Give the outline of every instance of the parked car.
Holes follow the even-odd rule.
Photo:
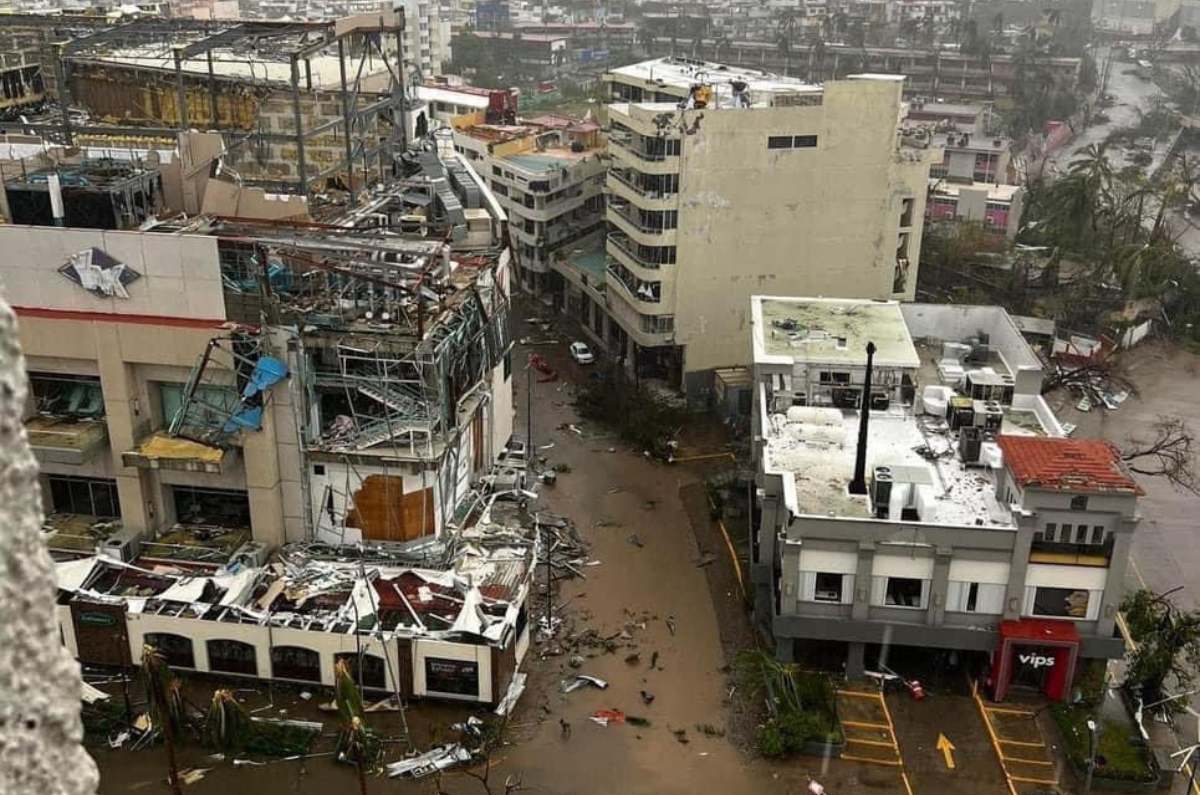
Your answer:
[[[576,341],[570,344],[569,351],[571,358],[579,364],[583,365],[592,364],[595,360],[594,355],[586,344],[580,341]]]

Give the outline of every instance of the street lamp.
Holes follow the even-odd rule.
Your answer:
[[[1088,719],[1086,725],[1089,732],[1089,751],[1086,770],[1086,776],[1083,791],[1083,795],[1090,795],[1096,756],[1097,736],[1097,722],[1093,719]]]

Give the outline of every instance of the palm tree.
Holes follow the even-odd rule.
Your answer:
[[[175,755],[175,731],[183,713],[181,692],[178,681],[174,677],[163,655],[149,644],[143,646],[141,664],[145,687],[149,702],[152,724],[162,728],[168,766],[168,782],[174,795],[183,795]]]
[[[361,691],[351,674],[349,666],[345,659],[339,659],[335,666],[335,699],[340,725],[337,746],[339,757],[353,762],[356,768],[361,795],[367,795],[366,774],[368,769],[374,769],[378,763],[381,751],[380,743],[365,722]]]

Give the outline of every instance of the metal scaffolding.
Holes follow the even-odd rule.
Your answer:
[[[228,152],[258,152],[263,146],[284,145],[294,147],[295,179],[246,179],[247,183],[307,196],[320,193],[327,179],[337,179],[350,194],[350,204],[374,175],[386,180],[394,159],[407,147],[402,13],[383,12],[334,22],[215,22],[181,19],[139,18],[122,24],[81,17],[0,16],[0,31],[35,31],[41,38],[42,72],[53,107],[43,113],[0,123],[0,132],[35,134],[70,147],[82,136],[116,136],[151,139],[174,138],[178,132],[196,128],[222,132]],[[163,113],[141,124],[107,117],[102,108],[88,107],[73,86],[80,75],[98,67],[108,79],[128,71],[133,89],[140,79],[174,80],[173,124],[162,124]],[[268,129],[261,121],[248,129],[219,108],[222,95],[247,90],[291,97],[291,130]],[[321,167],[310,159],[313,140],[332,136],[342,139],[340,157],[330,165]],[[319,120],[310,110],[318,93],[332,93],[340,112]],[[336,57],[338,76],[333,86],[314,81],[313,60],[326,63]],[[366,70],[368,62],[383,69]]]

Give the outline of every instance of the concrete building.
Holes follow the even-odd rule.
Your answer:
[[[911,299],[915,290],[929,166],[942,157],[938,149],[905,147],[899,134],[902,77],[862,75],[821,85],[682,59],[660,59],[614,70],[606,75],[613,101],[609,108],[609,231],[604,313],[609,317],[604,339],[612,352],[646,375],[664,378],[698,398],[710,390],[712,369],[749,364],[739,340],[748,324],[749,297],[765,287],[808,294],[881,299]]]
[[[419,67],[421,77],[426,80],[442,74],[444,64],[452,60],[451,37],[451,14],[448,6],[444,8],[437,0],[394,0],[394,8],[404,13],[404,58],[412,64],[408,68]]]
[[[931,179],[925,217],[933,221],[980,221],[987,230],[1001,234],[1009,240],[1014,240],[1020,229],[1025,191],[1023,186],[984,182],[958,183],[945,180]]]
[[[1150,36],[1162,30],[1168,25],[1178,21],[1183,4],[1182,0],[1096,0],[1092,5],[1091,18],[1094,25],[1101,30],[1138,36]]]
[[[0,226],[0,240],[14,253],[0,271],[4,289],[21,319],[21,336],[32,385],[25,429],[40,460],[51,550],[103,550],[126,561],[137,553],[158,559],[223,563],[242,555],[251,560],[287,541],[401,541],[438,535],[511,435],[513,414],[507,319],[510,272],[503,211],[463,161],[422,153],[392,185],[320,228],[268,214],[302,200],[251,193],[209,178],[199,208],[238,220],[221,220],[197,210],[168,223],[121,212],[119,228],[57,228],[48,207],[42,219]],[[95,188],[78,200],[90,206],[129,199],[121,186],[107,194]],[[185,191],[177,187],[147,194],[163,212]],[[108,176],[113,167],[103,161],[94,166]]]
[[[1125,649],[1114,628],[1142,491],[1104,441],[1066,439],[1040,394],[1042,365],[1002,308],[756,296],[751,303],[759,522],[751,559],[758,619],[772,632],[781,659],[804,654],[809,643],[845,651],[849,676],[877,665],[882,646],[954,650],[983,666],[990,655],[992,696],[1001,700],[1011,686],[1034,686],[1053,699],[1066,698],[1079,660],[1120,657]]]
[[[603,190],[608,163],[604,155],[605,147],[598,123],[549,114],[522,119],[516,124],[489,124],[482,112],[454,120],[454,146],[489,185],[508,215],[508,228],[520,285],[531,293],[540,294],[549,289],[555,266],[570,279],[576,273],[561,264],[576,248],[599,249],[604,219]],[[592,276],[602,285],[603,271]]]

